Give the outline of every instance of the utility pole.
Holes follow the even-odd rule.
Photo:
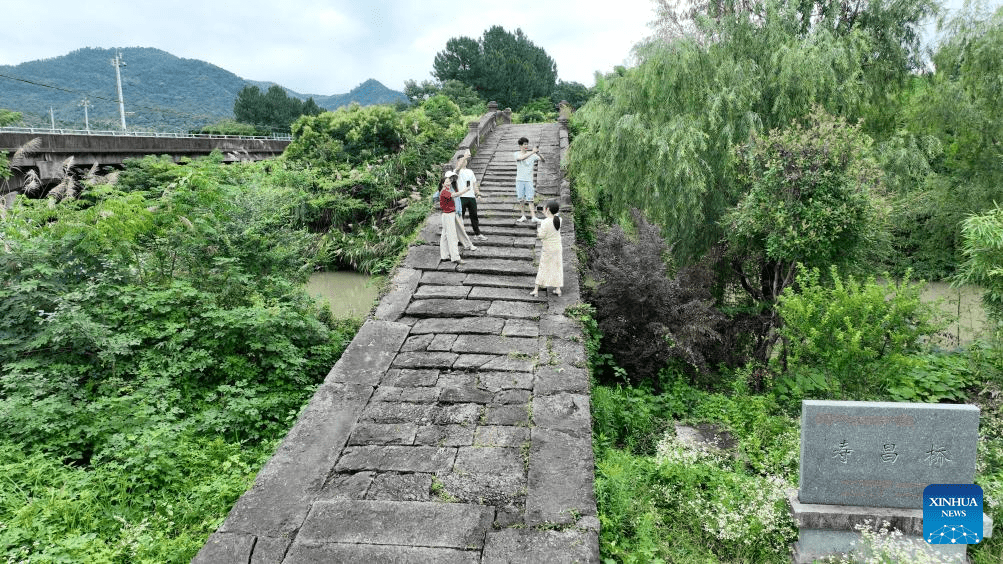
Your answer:
[[[53,109],[50,105],[50,130],[54,130],[55,129],[54,124],[54,118]]]
[[[122,87],[120,71],[120,66],[126,66],[126,64],[121,58],[121,53],[119,52],[114,59],[111,60],[111,64],[116,68],[116,75],[118,99],[120,112],[121,124],[123,131],[126,131],[126,126],[124,104],[124,99],[122,91]]]
[[[79,105],[84,107],[85,115],[85,128],[89,133],[89,128],[88,109],[91,104],[87,98],[85,97]]]

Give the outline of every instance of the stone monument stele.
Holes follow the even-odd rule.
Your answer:
[[[792,563],[803,564],[830,556],[839,556],[853,552],[861,536],[855,526],[867,523],[876,530],[886,522],[903,533],[904,538],[928,550],[964,560],[967,545],[929,545],[923,539],[923,489],[930,484],[971,484],[974,479],[980,410],[973,405],[807,400],[802,402],[799,490],[787,496],[792,515],[799,527],[799,538],[794,547]],[[992,520],[986,515],[983,520],[983,537],[991,536]]]

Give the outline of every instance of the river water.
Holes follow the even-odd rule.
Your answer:
[[[317,272],[311,275],[306,287],[309,294],[318,299],[328,301],[335,317],[365,318],[376,304],[380,292],[381,278],[349,271],[331,272]],[[982,289],[975,286],[965,286],[953,289],[947,282],[928,282],[922,296],[923,300],[929,302],[940,300],[940,308],[949,316],[959,318],[945,330],[940,340],[944,346],[966,345],[979,338],[984,337],[987,324],[985,314],[981,304]]]
[[[952,322],[950,326],[946,328],[941,340],[944,346],[964,346],[979,338],[989,338],[986,334],[987,322],[985,313],[981,303],[983,288],[968,285],[953,289],[948,282],[928,282],[922,294],[923,302],[935,302],[939,300],[939,308],[952,318],[957,317],[957,321]]]
[[[334,272],[317,272],[311,275],[306,287],[309,294],[319,300],[327,300],[334,316],[341,318],[365,318],[376,304],[380,289],[380,278],[349,271],[338,271]]]

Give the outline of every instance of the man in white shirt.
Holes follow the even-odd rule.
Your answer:
[[[539,153],[539,147],[529,150],[529,138],[523,137],[518,140],[520,150],[514,153],[517,167],[516,184],[516,193],[520,211],[522,211],[522,205],[525,204],[531,218],[535,223],[543,220],[535,216],[534,200],[535,193],[533,183],[533,167],[536,161],[544,162],[543,158]],[[526,221],[527,217],[524,213],[517,221],[522,222]]]
[[[476,179],[475,173],[467,167],[469,160],[469,155],[465,155],[457,162],[458,186],[461,204],[461,217],[465,217],[469,212],[471,225],[475,236],[480,240],[485,240],[488,238],[482,234],[479,228],[479,221],[477,213],[477,202],[476,197],[480,195],[479,184]]]

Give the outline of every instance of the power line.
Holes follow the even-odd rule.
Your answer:
[[[122,103],[119,99],[114,99],[96,95],[77,90],[69,89],[42,83],[18,77],[8,75],[0,73],[0,78],[5,78],[33,85],[52,89],[74,94],[81,94],[116,104]],[[183,112],[136,104],[133,104],[132,107],[190,118],[197,119],[218,119],[218,116],[202,115],[191,114]],[[274,132],[280,132],[285,133],[287,132],[266,124],[247,124],[256,127],[268,129]]]

